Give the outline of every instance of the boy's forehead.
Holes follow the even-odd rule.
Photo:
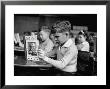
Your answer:
[[[43,34],[48,34],[50,33],[45,30],[41,30],[40,33]]]
[[[55,36],[61,36],[63,34],[61,33],[55,33]]]

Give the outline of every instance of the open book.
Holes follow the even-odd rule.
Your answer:
[[[37,35],[33,36],[25,36],[25,49],[26,59],[29,60],[35,61],[39,61],[38,55],[37,51],[39,46],[39,41],[37,39]]]

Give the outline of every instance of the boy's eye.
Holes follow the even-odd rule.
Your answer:
[[[57,38],[59,38],[59,36],[54,36]]]

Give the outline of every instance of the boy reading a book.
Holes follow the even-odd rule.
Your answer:
[[[38,53],[40,58],[41,58],[45,61],[51,64],[59,70],[60,75],[66,76],[70,76],[75,75],[75,74],[77,70],[77,56],[78,52],[77,48],[74,43],[70,37],[70,35],[71,25],[69,21],[60,21],[62,22],[57,22],[56,26],[53,26],[56,28],[54,28],[56,31],[55,35],[60,44],[60,45],[57,51],[57,60],[53,60],[52,58],[47,57],[44,51],[45,50],[39,49]]]

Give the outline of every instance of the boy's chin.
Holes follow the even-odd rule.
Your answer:
[[[40,41],[44,42],[46,40],[43,39]]]

